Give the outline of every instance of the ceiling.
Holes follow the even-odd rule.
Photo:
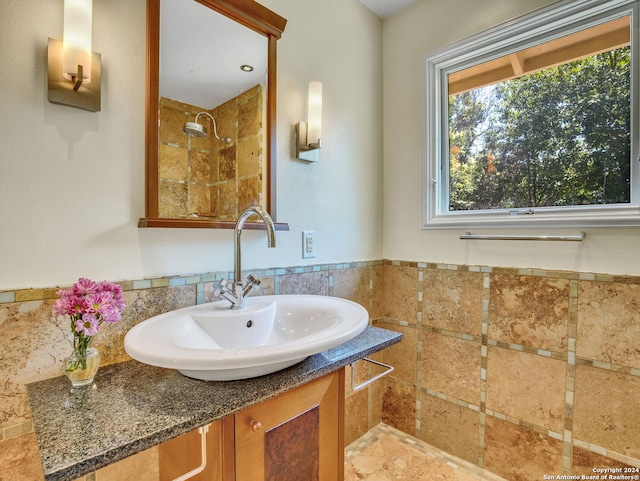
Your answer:
[[[360,0],[361,2],[380,17],[384,19],[417,2],[419,0]]]

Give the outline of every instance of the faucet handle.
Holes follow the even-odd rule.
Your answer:
[[[227,281],[223,278],[218,282],[213,285],[215,289],[213,293],[216,297],[220,296],[223,291],[226,287]]]
[[[247,282],[243,289],[243,296],[248,296],[253,290],[258,289],[261,282],[258,278],[257,280],[253,275],[248,275],[247,278]]]
[[[255,278],[252,274],[247,277],[247,283],[245,287],[246,290],[249,291],[256,289],[259,289],[261,282],[260,280]]]

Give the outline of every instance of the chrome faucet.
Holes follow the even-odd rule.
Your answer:
[[[262,220],[266,226],[267,234],[268,247],[275,247],[275,229],[274,224],[269,214],[259,206],[251,206],[242,213],[237,221],[234,231],[234,277],[233,281],[227,281],[223,279],[216,285],[214,295],[221,296],[231,303],[231,309],[241,309],[244,307],[243,300],[250,295],[253,291],[261,282],[249,274],[246,284],[242,279],[241,272],[241,234],[246,220],[254,215],[258,215]]]

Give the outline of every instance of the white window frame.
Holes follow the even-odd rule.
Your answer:
[[[424,121],[423,229],[440,228],[509,227],[559,227],[640,226],[640,187],[639,114],[640,92],[638,86],[639,72],[640,38],[638,14],[639,0],[570,0],[556,3],[448,46],[424,57],[423,62],[425,100],[423,117]],[[545,207],[530,209],[500,209],[476,211],[449,211],[448,84],[448,74],[556,38],[611,20],[628,15],[631,17],[631,180],[630,203],[589,206]]]

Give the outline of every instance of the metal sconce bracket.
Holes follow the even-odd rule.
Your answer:
[[[308,143],[308,127],[307,122],[302,121],[295,125],[296,136],[296,158],[307,161],[314,162],[319,161],[319,150],[321,147],[321,141],[319,138],[317,143]]]
[[[49,38],[48,43],[47,65],[48,77],[48,98],[49,102],[78,108],[94,112],[100,111],[101,107],[101,54],[92,51],[91,68],[91,82],[87,84],[79,80],[70,81],[65,78],[62,73],[62,41]],[[77,78],[82,78],[80,73]]]

